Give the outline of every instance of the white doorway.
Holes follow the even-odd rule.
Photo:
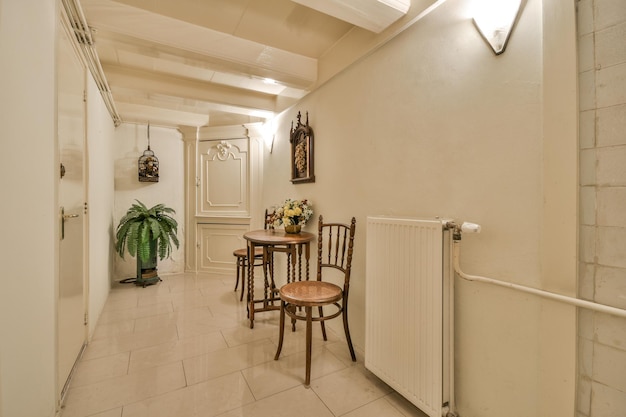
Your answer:
[[[63,398],[73,368],[85,345],[87,337],[86,324],[86,276],[85,247],[86,215],[85,122],[85,70],[66,31],[61,29],[57,53],[57,137],[60,162],[58,196],[60,226],[59,231],[59,273],[57,307],[57,392],[59,403]]]

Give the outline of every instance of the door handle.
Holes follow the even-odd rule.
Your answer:
[[[65,239],[64,238],[65,232],[65,221],[68,219],[74,218],[78,218],[80,214],[65,214],[65,211],[63,205],[61,208],[61,240]]]

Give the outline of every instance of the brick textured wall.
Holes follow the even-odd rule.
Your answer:
[[[626,2],[622,0],[577,0],[579,48],[580,162],[579,297],[613,306],[626,309]],[[579,378],[577,404],[578,417],[612,417],[623,416],[626,409],[626,319],[581,310],[579,318]]]

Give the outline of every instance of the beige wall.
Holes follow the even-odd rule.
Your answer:
[[[158,262],[159,273],[173,273],[184,272],[184,195],[183,144],[181,132],[173,129],[150,126],[151,149],[159,160],[160,179],[158,183],[138,182],[138,159],[147,147],[147,125],[123,124],[116,128],[114,144],[115,174],[115,213],[113,227],[113,234],[121,218],[136,199],[142,202],[149,207],[162,203],[174,209],[176,213],[175,218],[179,225],[178,236],[180,243],[180,249],[174,248],[174,252],[171,258]],[[136,276],[136,259],[126,253],[124,260],[115,254],[115,268],[113,279],[118,280]]]
[[[56,149],[55,40],[59,26],[56,2],[40,0],[27,2],[13,1],[0,1],[0,79],[2,94],[0,119],[3,127],[1,162],[2,215],[6,220],[3,231],[8,238],[0,250],[3,273],[0,286],[0,416],[23,417],[50,417],[56,414],[56,294],[58,246],[57,190],[59,162]],[[109,247],[113,214],[112,145],[113,123],[92,80],[88,84],[88,143],[90,154],[89,184],[90,220],[90,329],[91,333],[108,294],[112,264]]]
[[[106,301],[109,292],[114,263],[116,255],[111,244],[114,231],[113,219],[114,201],[114,191],[113,184],[114,174],[113,151],[114,124],[92,78],[88,77],[87,127],[89,170],[88,181],[89,223],[89,335],[93,334],[100,313]]]
[[[0,254],[2,273],[0,280],[0,353],[2,363],[0,371],[0,415],[7,417],[53,416],[55,411],[55,327],[55,288],[57,264],[57,217],[56,196],[58,164],[55,142],[55,58],[56,2],[42,0],[26,2],[5,0],[0,3],[0,78],[1,103],[0,120],[2,131],[0,159],[0,187],[2,194],[3,239]]]
[[[356,346],[363,348],[364,336],[365,223],[368,215],[442,216],[482,224],[483,233],[463,238],[461,264],[465,271],[541,288],[558,289],[571,294],[575,292],[576,144],[575,80],[573,2],[558,2],[570,19],[544,31],[542,15],[553,13],[556,7],[544,11],[540,0],[528,0],[505,54],[495,57],[476,31],[469,16],[474,0],[448,0],[431,14],[367,58],[354,65],[279,117],[274,149],[264,160],[264,205],[269,206],[289,197],[311,198],[316,218],[320,213],[330,220],[347,220],[353,215],[357,217],[357,236],[351,292],[351,328]],[[463,417],[520,416],[572,416],[575,366],[575,311],[528,295],[456,279],[456,398]],[[307,113],[315,133],[315,184],[290,184],[288,131],[298,112]],[[544,123],[545,105],[559,106],[557,88],[566,88],[564,116],[558,121]],[[565,41],[566,54],[544,66],[544,53]],[[546,193],[560,186],[546,183],[556,179],[565,181],[564,199],[550,199]],[[565,86],[546,88],[543,80],[559,72],[563,72]],[[569,229],[565,245],[553,245],[559,228]],[[551,327],[555,325],[561,340],[542,340]],[[545,222],[561,209],[563,215],[557,228]],[[558,277],[548,275],[552,269],[562,267]],[[544,265],[543,259],[554,257],[553,265]],[[559,398],[558,404],[549,404],[549,397]],[[559,145],[566,151],[557,159]]]
[[[577,145],[577,93],[575,17],[574,3],[570,0],[542,1],[542,68],[543,137],[542,172],[543,200],[540,248],[541,278],[541,288],[560,294],[576,296],[577,255]],[[575,408],[576,321],[571,319],[575,316],[575,308],[569,305],[543,299],[540,307],[539,346],[539,380],[537,386],[540,393],[538,415],[573,415]]]
[[[540,287],[554,285],[542,273],[545,242],[540,225],[544,217],[543,70],[541,1],[529,0],[505,54],[495,58],[469,22],[469,0],[448,0],[439,10],[370,57],[356,65],[279,117],[274,152],[265,156],[264,205],[274,204],[287,197],[310,197],[317,213],[334,220],[357,216],[358,228],[351,310],[352,328],[356,344],[363,347],[363,288],[366,216],[373,213],[418,216],[442,215],[483,224],[483,233],[463,239],[462,267],[467,271]],[[56,228],[54,118],[54,1],[25,2],[0,0],[0,37],[3,145],[0,167],[6,235],[12,238],[1,250],[4,279],[0,280],[0,416],[52,416],[54,412],[54,283],[56,279]],[[542,321],[554,307],[532,297],[474,283],[457,281],[457,398],[462,416],[565,416],[572,403],[556,404],[552,414],[543,413],[542,378],[558,379],[563,364],[554,369],[542,359],[562,350],[569,355],[573,345],[541,341]],[[615,85],[623,65],[616,61],[604,68],[584,67],[581,59],[581,90],[591,94],[581,98],[581,162],[582,259],[581,294],[611,304],[615,299],[623,265],[604,265],[598,249],[607,250],[606,242],[619,241],[622,222],[616,217],[622,176],[620,129],[623,83]],[[582,415],[618,415],[624,408],[622,380],[607,380],[600,371],[624,361],[623,350],[614,344],[624,336],[611,330],[624,327],[608,318],[581,314],[581,387],[578,406]],[[293,186],[289,183],[288,129],[298,110],[307,111],[316,134],[316,183]],[[598,43],[622,32],[621,0],[579,1],[581,13],[581,52],[589,45],[594,20],[618,18],[612,24],[598,27],[594,46],[622,45],[618,42]],[[114,154],[117,161],[136,158],[145,147],[145,130],[125,127],[116,129],[116,151],[100,147],[100,155]],[[143,196],[141,187],[120,189],[126,200],[111,213],[105,209],[91,213],[93,221],[98,216],[97,245],[106,246],[104,237],[136,195]],[[170,197],[182,221],[182,198],[171,185],[157,195]],[[588,211],[597,202],[606,202],[613,197],[613,211]],[[153,146],[165,171],[170,152],[158,149],[155,136]],[[598,93],[588,79],[614,80]],[[105,286],[99,278],[90,285],[101,301]],[[568,396],[571,382],[545,395]],[[571,315],[567,310],[560,315],[563,326],[571,326]],[[182,148],[176,157],[182,191]],[[108,261],[92,259],[92,267],[107,267]],[[105,206],[112,204],[109,197],[93,197]],[[109,127],[102,121],[101,137],[109,136]],[[582,105],[585,99],[598,100],[597,107]],[[106,187],[106,179],[95,179],[94,187]],[[615,177],[604,168],[618,167]],[[178,136],[170,132],[163,134],[168,140]],[[602,102],[606,97],[617,97],[618,101]],[[570,279],[559,284],[567,291]],[[589,10],[601,12],[590,19]],[[90,129],[100,124],[90,119]]]
[[[578,4],[578,17],[580,89],[580,232],[581,236],[580,255],[579,293],[581,297],[620,308],[626,308],[626,218],[624,209],[626,205],[626,65],[626,5],[621,0],[580,0]],[[581,311],[579,329],[579,380],[577,410],[580,416],[594,417],[623,415],[626,408],[626,320],[599,313]]]

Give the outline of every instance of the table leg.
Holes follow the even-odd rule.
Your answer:
[[[268,297],[270,285],[268,281],[267,269],[265,266],[263,269],[264,273],[263,280],[264,278],[263,303],[263,309],[265,309],[269,306]],[[266,265],[268,260],[268,247],[267,245],[263,245],[263,261],[264,265]]]
[[[299,282],[300,281],[302,281],[302,266],[301,262],[302,254],[302,245],[300,244],[301,245],[297,245],[297,255],[298,259],[297,261],[298,269],[298,273],[297,273]],[[296,255],[296,251],[294,249],[294,256]],[[295,273],[294,271],[294,275],[295,277]]]
[[[249,310],[250,328],[252,329],[254,326],[254,261],[255,245],[253,241],[249,241],[248,248],[248,296]]]
[[[304,244],[305,246],[305,252],[306,270],[305,269],[306,276],[305,280],[309,280],[309,270],[310,250],[310,243],[308,242]]]
[[[269,296],[270,304],[274,307],[274,298],[276,291],[276,287],[274,279],[273,254],[273,247],[268,245],[269,246],[264,246],[264,278],[267,283],[269,274]],[[266,298],[267,300],[267,293]]]
[[[291,282],[295,282],[296,280],[296,270],[298,263],[298,256],[297,258],[298,249],[299,245],[292,245],[289,254],[291,258]]]

